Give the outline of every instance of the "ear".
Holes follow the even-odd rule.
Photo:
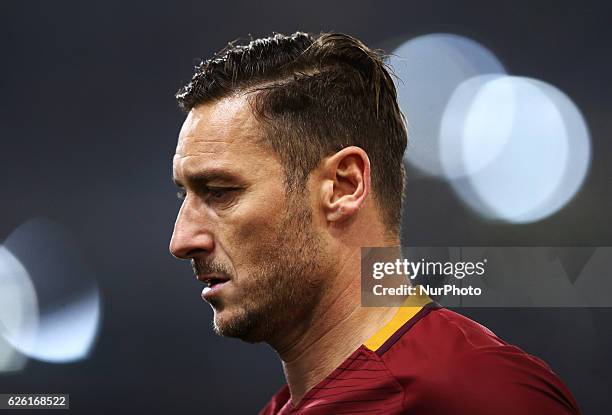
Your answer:
[[[326,219],[330,222],[339,222],[347,219],[356,214],[364,202],[371,189],[370,162],[366,152],[361,148],[354,146],[349,146],[323,160],[322,173],[324,179],[322,185],[323,206]]]

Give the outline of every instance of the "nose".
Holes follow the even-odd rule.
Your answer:
[[[171,254],[177,258],[182,259],[189,259],[207,253],[211,253],[214,248],[214,239],[210,222],[206,217],[205,213],[201,212],[186,199],[185,199],[179,211],[175,224],[169,247]]]

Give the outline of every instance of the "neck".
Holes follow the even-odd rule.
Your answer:
[[[368,339],[373,335],[393,317],[397,311],[397,307],[361,307],[359,269],[352,269],[352,278],[335,278],[336,286],[328,291],[337,293],[320,302],[307,326],[296,328],[290,333],[283,333],[283,337],[269,343],[280,356],[288,386],[290,390],[292,403],[297,404],[309,390],[327,376]]]

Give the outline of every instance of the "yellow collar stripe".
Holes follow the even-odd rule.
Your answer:
[[[370,350],[375,351],[379,348],[396,332],[418,313],[424,306],[432,301],[428,296],[410,296],[398,310],[392,319],[365,342],[364,341],[364,346]]]

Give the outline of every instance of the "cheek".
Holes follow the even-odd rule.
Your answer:
[[[219,228],[218,239],[236,272],[240,274],[249,271],[244,269],[259,265],[266,260],[267,254],[278,248],[278,225],[283,214],[284,204],[276,202],[262,200],[258,203],[251,203],[236,210],[232,216]]]

